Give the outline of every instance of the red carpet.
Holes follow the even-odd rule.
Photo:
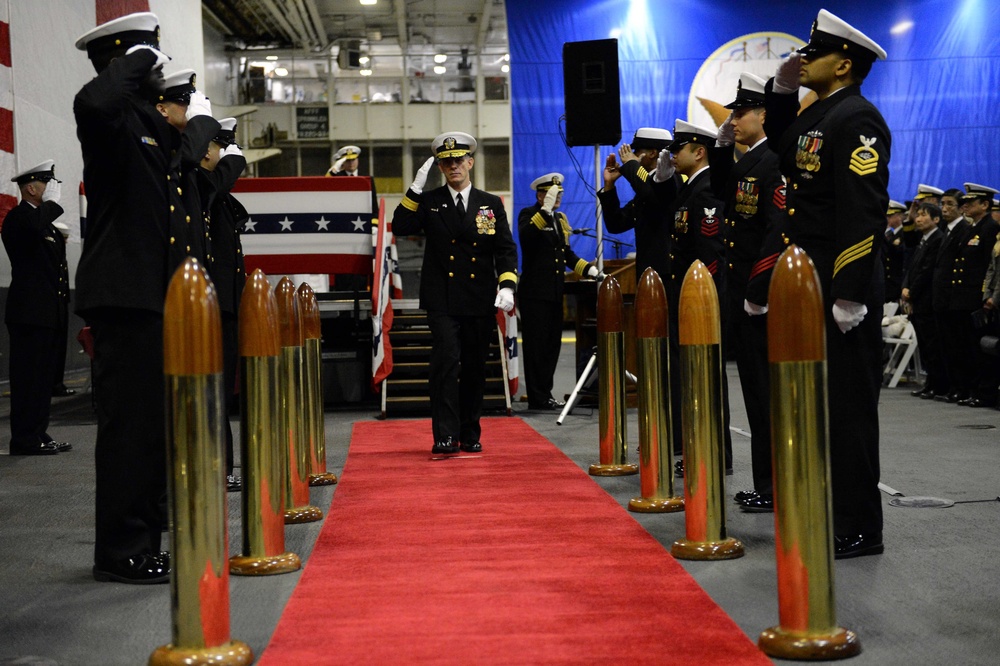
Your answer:
[[[521,419],[500,417],[483,420],[483,456],[430,461],[430,421],[363,422],[355,424],[348,459],[313,553],[259,664],[277,666],[324,664],[582,664],[767,664],[771,663],[665,550],[581,469]]]

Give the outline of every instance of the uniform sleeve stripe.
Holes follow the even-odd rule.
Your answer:
[[[764,272],[773,268],[776,263],[779,255],[776,253],[756,262],[752,268],[750,275],[750,279]]]
[[[516,273],[512,272],[506,272],[499,275],[498,283],[502,283],[506,281],[517,283],[517,277]]]
[[[874,239],[873,235],[860,242],[844,250],[837,258],[834,265],[834,277],[843,268],[850,263],[859,259],[864,256],[871,253]]]
[[[639,165],[636,175],[641,181],[646,182],[649,174],[647,170],[643,167]]]
[[[587,261],[583,259],[578,259],[578,260],[574,268],[574,272],[582,277],[588,265]]]
[[[532,217],[530,221],[535,226],[540,230],[545,228],[547,222],[540,212],[536,212]]]
[[[405,208],[411,211],[415,211],[419,208],[419,203],[411,199],[405,195],[400,204]]]

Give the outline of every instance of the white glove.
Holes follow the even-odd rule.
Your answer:
[[[796,92],[799,88],[799,77],[802,55],[797,52],[792,52],[787,58],[780,63],[776,71],[772,88],[775,93],[782,94],[786,94]]]
[[[422,189],[426,182],[428,174],[435,160],[435,157],[429,157],[425,162],[418,170],[412,183],[409,189],[418,194],[422,193]]]
[[[494,305],[505,312],[509,313],[514,307],[514,295],[512,289],[508,288],[501,288],[498,293]]]
[[[331,171],[335,173],[341,171],[343,166],[346,161],[346,158],[341,158],[337,160],[332,164]]]
[[[201,115],[212,116],[211,105],[208,98],[201,92],[196,90],[191,95],[189,105],[185,115],[188,120]]]
[[[220,158],[227,156],[241,156],[243,155],[242,151],[238,145],[234,143],[227,146],[222,150],[220,154]]]
[[[600,273],[596,265],[591,264],[587,267],[585,272],[585,276],[589,278],[597,279]]]
[[[751,316],[762,315],[767,313],[768,309],[766,305],[762,306],[752,303],[745,299],[744,302],[744,309],[747,314]]]
[[[665,147],[659,154],[657,160],[657,166],[653,178],[654,182],[660,183],[668,180],[673,177],[675,170],[670,153]]]
[[[547,191],[542,204],[541,209],[543,212],[550,216],[553,214],[553,210],[561,189],[558,185],[552,185]]]
[[[153,47],[143,44],[138,44],[131,47],[126,51],[126,55],[128,55],[141,50],[148,50],[153,52],[156,56],[156,60],[153,65],[152,69],[165,64],[171,60],[171,58],[161,51]]]
[[[733,113],[730,113],[723,123],[719,126],[718,131],[716,145],[718,147],[725,147],[733,145],[735,142],[735,130],[731,122],[733,119]]]
[[[61,182],[53,178],[46,183],[46,187],[41,196],[43,202],[51,201],[58,204],[60,202],[61,194]]]
[[[842,299],[837,299],[832,307],[832,313],[836,322],[842,333],[845,333],[857,326],[858,326],[868,312],[867,308],[864,304]]]

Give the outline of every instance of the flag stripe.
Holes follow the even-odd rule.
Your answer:
[[[358,176],[349,178],[321,177],[272,177],[240,179],[232,190],[233,194],[249,193],[312,192],[359,192],[368,193],[368,214],[371,215],[371,178]],[[239,197],[242,202],[244,197]]]
[[[371,273],[371,256],[362,256],[355,254],[273,254],[269,255],[246,255],[244,260],[248,274],[259,267],[266,274],[283,274],[306,273],[329,274],[360,274],[365,275]]]

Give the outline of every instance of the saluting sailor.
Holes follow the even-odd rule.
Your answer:
[[[888,128],[877,108],[861,94],[861,85],[875,60],[886,59],[886,52],[862,32],[825,10],[820,10],[812,29],[809,43],[782,63],[766,88],[765,105],[767,115],[766,130],[771,149],[777,152],[787,183],[786,210],[791,241],[803,249],[815,263],[824,293],[826,316],[830,446],[835,558],[882,553],[882,506],[879,488],[879,433],[878,402],[882,373],[881,315],[883,303],[883,271],[880,257],[889,197],[887,191],[891,136]],[[799,85],[812,89],[820,99],[799,113]]]
[[[430,372],[430,389],[434,453],[481,452],[480,426],[488,349],[497,334],[496,307],[510,313],[514,306],[514,292],[517,282],[517,251],[501,198],[473,187],[470,177],[477,141],[465,132],[446,132],[435,138],[431,145],[434,155],[421,166],[402,201],[395,209],[392,222],[395,234],[407,235],[423,232],[427,238],[420,284],[420,307],[426,311],[433,341]],[[428,173],[436,162],[447,184],[423,193]]]

